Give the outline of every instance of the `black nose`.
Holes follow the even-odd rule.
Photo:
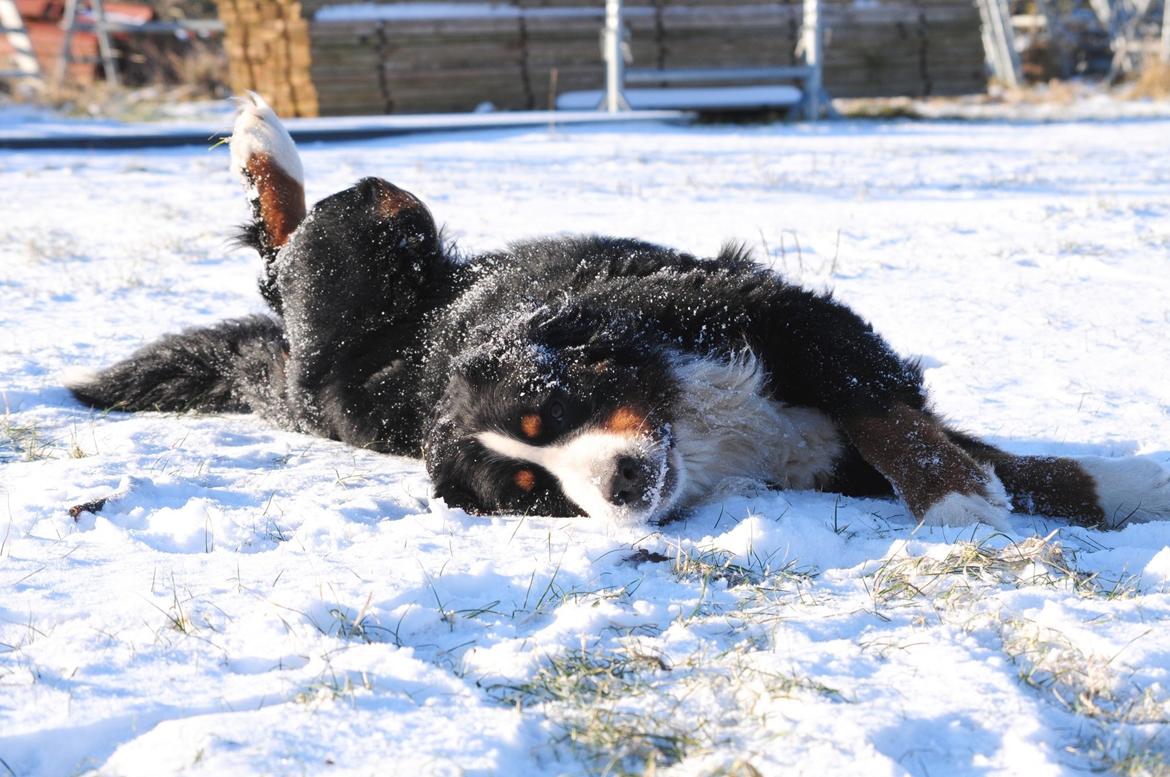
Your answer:
[[[651,470],[649,464],[644,460],[628,456],[623,456],[618,458],[615,464],[615,471],[610,488],[610,501],[615,505],[635,507],[642,507],[648,505],[650,501]]]

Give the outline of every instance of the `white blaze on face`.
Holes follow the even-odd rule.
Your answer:
[[[590,429],[555,445],[535,446],[498,432],[484,432],[477,435],[477,440],[490,451],[504,457],[537,465],[556,477],[565,496],[593,518],[626,524],[644,521],[662,514],[671,507],[679,489],[677,484],[666,490],[667,475],[674,457],[667,445],[646,435]],[[648,462],[654,468],[655,476],[649,485],[649,503],[639,509],[611,503],[610,495],[618,460],[626,455]]]

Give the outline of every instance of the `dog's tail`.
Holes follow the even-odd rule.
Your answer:
[[[80,402],[95,408],[134,411],[148,410],[175,411],[234,412],[262,411],[267,415],[278,415],[285,404],[282,397],[273,395],[283,386],[284,340],[279,323],[266,316],[251,316],[164,337],[142,348],[125,360],[95,373],[66,375],[66,386]]]
[[[293,140],[270,106],[257,94],[249,92],[237,99],[239,107],[230,143],[232,172],[243,184],[246,196],[252,207],[252,220],[243,226],[237,237],[238,243],[255,248],[265,260],[265,276],[260,283],[261,294],[275,311],[281,312],[281,301],[275,285],[274,260],[279,250],[306,217],[303,167]]]

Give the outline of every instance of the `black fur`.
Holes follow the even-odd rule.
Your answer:
[[[141,349],[130,358],[103,371],[93,380],[73,385],[69,388],[80,402],[97,407],[124,410],[259,412],[282,424],[288,416],[283,397],[283,364],[286,347],[281,324],[273,318],[258,315],[221,322],[215,326],[167,336]]]
[[[619,403],[635,402],[653,423],[669,424],[676,392],[669,361],[679,353],[725,358],[750,347],[768,371],[771,393],[782,402],[816,408],[838,421],[880,414],[896,404],[925,407],[919,368],[896,355],[857,314],[830,298],[789,284],[755,264],[745,249],[730,247],[708,260],[635,240],[594,237],[546,238],[516,244],[506,250],[463,260],[443,242],[428,211],[420,204],[386,212],[387,199],[413,198],[380,179],[369,178],[317,204],[279,253],[267,253],[262,293],[279,318],[253,317],[168,336],[72,390],[81,402],[102,408],[257,412],[283,426],[386,452],[424,457],[439,496],[472,510],[567,514],[580,511],[560,493],[554,478],[537,469],[535,487],[525,491],[511,483],[509,464],[487,454],[472,435],[484,430],[514,431],[524,411],[541,413],[543,442],[583,423],[596,422]],[[889,484],[853,451],[845,451],[831,487],[847,491],[889,493]],[[258,233],[253,227],[242,240],[255,245]]]

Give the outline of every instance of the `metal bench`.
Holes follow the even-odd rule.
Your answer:
[[[722,111],[780,108],[794,109],[806,120],[817,120],[828,103],[822,84],[822,32],[818,0],[804,0],[801,36],[798,51],[803,61],[802,65],[773,67],[651,68],[627,68],[622,19],[622,0],[606,0],[605,22],[602,33],[602,53],[606,68],[606,89],[568,92],[557,97],[557,107],[566,110],[600,109],[609,111],[663,109]]]

